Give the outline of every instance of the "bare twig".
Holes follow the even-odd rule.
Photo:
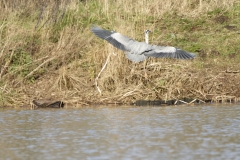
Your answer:
[[[55,56],[53,57],[52,57],[48,59],[41,64],[27,75],[23,78],[26,78],[30,76],[34,74],[33,73],[40,69],[43,65],[55,59],[57,57]]]
[[[138,91],[138,89],[140,85],[138,85],[135,89],[126,93],[119,98],[120,101],[121,99],[135,94],[133,94],[137,89]]]
[[[99,87],[98,86],[98,82],[97,81],[100,76],[102,72],[105,68],[108,62],[111,55],[111,54],[115,54],[113,53],[109,53],[109,54],[104,65],[98,75],[95,79],[95,84],[97,88],[97,89],[101,96],[102,93]]]

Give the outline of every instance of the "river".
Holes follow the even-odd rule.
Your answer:
[[[240,159],[240,105],[234,105],[226,104],[224,105],[209,105],[150,107],[120,106],[105,106],[87,107],[75,109],[38,109],[34,110],[14,109],[0,109],[0,159],[40,159],[38,160],[47,159],[97,159],[180,159],[184,160],[201,159],[225,159]]]

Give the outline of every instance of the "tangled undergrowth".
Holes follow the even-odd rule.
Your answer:
[[[150,2],[144,0],[138,3],[130,2],[126,3],[124,0],[118,1],[113,4],[111,0],[105,1],[38,1],[34,2],[18,1],[0,2],[2,15],[0,17],[0,90],[0,106],[29,106],[34,99],[55,99],[60,100],[70,105],[81,105],[115,103],[124,103],[128,104],[140,100],[180,100],[186,98],[193,100],[220,102],[227,101],[239,101],[240,93],[239,83],[240,75],[239,63],[240,59],[239,35],[240,15],[240,3],[235,0],[229,1],[221,0],[222,3],[211,1],[182,0],[178,1],[160,1],[154,0]],[[160,45],[169,45],[178,47],[197,54],[197,58],[189,61],[170,59],[160,59],[148,58],[147,63],[147,69],[148,79],[144,77],[143,63],[134,64],[127,60],[123,52],[116,49],[93,35],[89,29],[93,23],[107,29],[113,29],[136,40],[143,41],[143,32],[146,28],[151,30],[150,43]]]

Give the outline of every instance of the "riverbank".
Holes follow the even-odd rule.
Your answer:
[[[98,0],[94,1],[48,2],[44,3],[40,1],[24,3],[20,1],[14,2],[9,1],[5,4],[1,4],[1,21],[0,34],[1,38],[0,67],[0,106],[19,106],[30,105],[35,99],[56,99],[72,105],[76,104],[83,105],[94,103],[134,103],[139,100],[180,100],[184,98],[218,102],[220,99],[226,101],[239,99],[240,95],[239,81],[240,77],[240,46],[240,17],[240,3],[235,0],[230,1],[224,0],[220,2],[211,1],[207,2],[201,1],[165,1],[159,2],[155,0],[150,1],[142,1],[138,3],[121,1],[115,2]],[[171,59],[163,59],[149,58],[147,62],[147,69],[148,79],[144,78],[143,63],[134,64],[127,60],[123,52],[114,48],[110,45],[94,36],[89,29],[93,23],[107,29],[115,30],[121,33],[139,41],[144,41],[143,30],[148,29],[152,31],[149,38],[150,44],[174,46],[197,54],[197,58],[187,61]],[[135,64],[134,72],[130,71]]]

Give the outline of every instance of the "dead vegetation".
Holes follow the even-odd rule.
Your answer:
[[[57,99],[69,104],[77,104],[84,105],[96,103],[130,103],[141,99],[146,100],[180,100],[184,98],[197,99],[204,101],[208,100],[216,102],[229,101],[238,101],[240,94],[239,82],[240,76],[239,69],[239,47],[232,47],[228,44],[238,44],[240,40],[236,36],[240,29],[235,26],[233,30],[226,30],[226,26],[239,22],[230,20],[235,16],[233,6],[239,4],[236,0],[216,2],[212,0],[208,1],[199,0],[163,1],[152,0],[151,3],[144,0],[138,3],[123,0],[116,1],[114,5],[110,1],[48,1],[22,1],[0,1],[2,15],[0,17],[0,37],[1,41],[0,48],[0,106],[17,106],[30,105],[33,99]],[[92,24],[98,24],[105,28],[116,29],[120,32],[138,40],[143,40],[142,32],[147,28],[155,32],[150,37],[151,43],[166,45],[178,45],[184,49],[194,52],[198,52],[198,58],[190,61],[183,61],[168,59],[148,59],[147,67],[148,79],[144,78],[143,63],[134,64],[126,59],[122,51],[117,50],[108,44],[96,38],[89,29]],[[229,10],[232,11],[230,15],[222,15]],[[219,48],[219,41],[223,46]],[[199,19],[200,14],[204,20]],[[220,37],[214,39],[215,35]]]

